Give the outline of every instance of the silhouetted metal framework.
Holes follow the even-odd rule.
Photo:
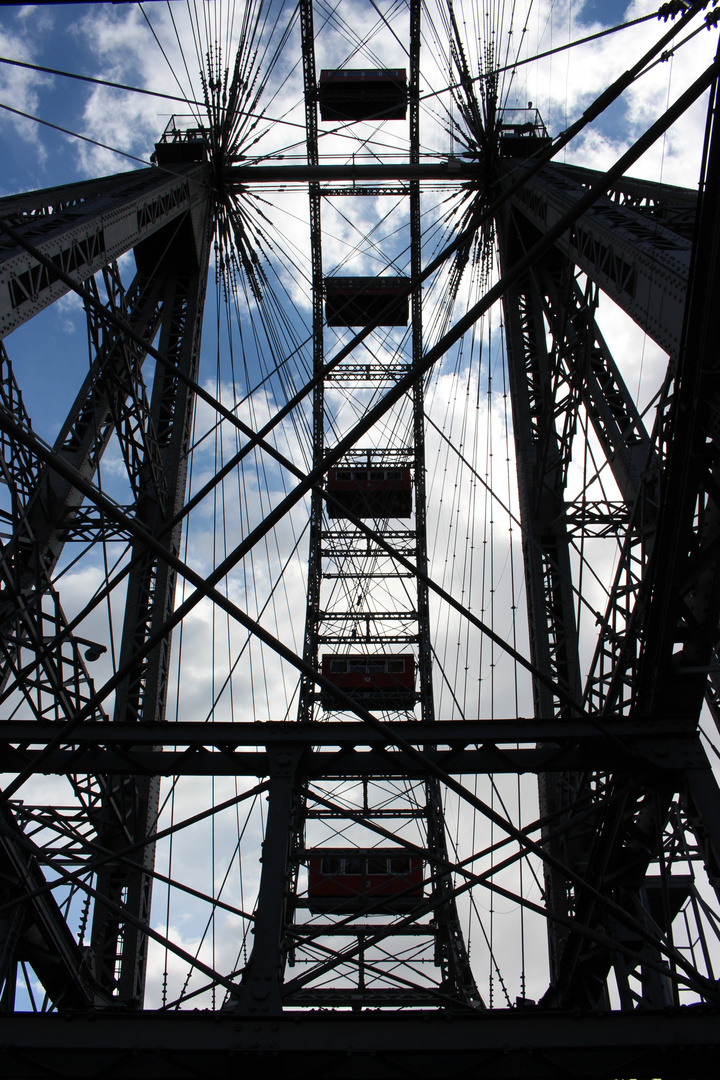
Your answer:
[[[0,760],[7,775],[0,822],[1,1075],[68,1075],[265,1075],[269,1061],[307,1074],[523,1077],[715,1076],[719,1042],[712,928],[720,927],[720,793],[698,730],[704,700],[718,723],[720,588],[720,366],[716,328],[720,277],[720,144],[715,63],[606,175],[551,160],[573,131],[553,142],[536,128],[518,153],[501,152],[491,85],[481,114],[457,37],[452,45],[478,157],[427,164],[419,159],[420,2],[412,0],[409,47],[409,161],[325,167],[319,159],[312,5],[300,3],[308,165],[237,165],[222,160],[208,131],[163,142],[154,168],[0,200],[0,329],[4,337],[72,289],[84,300],[92,349],[91,367],[53,447],[36,436],[8,352],[0,345],[0,443],[6,503],[0,565],[2,696],[24,706],[0,725]],[[282,458],[298,484],[274,515],[311,492],[307,616],[302,654],[297,656],[217,589],[227,565],[204,578],[185,563],[180,550],[192,415],[196,400],[202,316],[218,192],[279,182],[298,184],[310,199],[313,357],[313,460],[309,476]],[[431,367],[500,297],[503,301],[530,631],[535,719],[436,721],[433,708],[429,602],[433,593],[488,634],[478,616],[431,579],[426,550],[423,377]],[[257,777],[238,802],[260,792],[269,795],[252,953],[240,972],[199,969],[228,995],[223,1010],[189,1015],[143,1009],[150,916],[160,776]],[[471,867],[454,863],[443,822],[443,793],[457,795],[545,865],[544,904],[519,899],[547,917],[551,979],[544,999],[489,1013],[477,989],[457,913],[456,899],[480,880]],[[324,342],[322,200],[346,196],[348,179],[368,196],[400,184],[408,199],[410,337],[405,357],[376,370],[353,354],[370,323],[332,358]],[[170,724],[165,716],[171,634],[189,608],[174,596],[178,574],[298,668],[299,720],[267,724]],[[466,228],[445,255],[462,254],[495,221],[501,278],[432,348],[423,349],[421,285],[434,269],[422,263],[421,185],[439,178],[473,195]],[[106,714],[87,665],[97,645],[76,636],[53,578],[66,544],[114,537],[131,542],[121,645],[113,677],[114,713]],[[369,829],[378,851],[401,849],[422,859],[427,877],[419,902],[362,898],[335,910],[300,887],[301,869],[323,847],[317,827],[331,818],[339,834]],[[594,320],[601,289],[671,357],[653,430],[649,430]],[[626,178],[633,161],[708,88],[711,96],[700,193]],[[323,672],[322,656],[399,658],[411,648],[418,667],[417,708],[377,708]],[[614,535],[620,552],[589,672],[581,673],[573,570],[578,543]],[[337,503],[329,470],[409,469],[415,502],[407,521]],[[519,830],[473,792],[468,775],[535,772],[540,784],[540,830]],[[590,425],[620,497],[572,500],[566,497],[573,442],[582,423]],[[30,775],[67,775],[78,799],[75,817],[23,803],[17,793]],[[120,507],[97,484],[98,464],[116,435],[134,498]],[[373,403],[346,431],[328,422],[329,397],[371,385]],[[69,927],[51,886],[72,880],[87,898],[87,945]],[[14,1015],[18,971],[29,965],[47,996],[53,1014]],[[376,607],[367,581],[406,579],[405,606]],[[395,441],[378,442],[376,425],[394,410],[408,420]],[[376,957],[414,940],[410,961],[390,973]],[[691,951],[675,948],[672,924],[681,915],[695,944]],[[34,839],[50,819],[64,839],[52,851]],[[124,286],[116,260],[132,250],[138,270]],[[419,823],[421,842],[397,841],[403,819]],[[655,53],[704,6],[695,3],[654,48]],[[365,793],[352,808],[333,794],[343,783]],[[679,986],[692,992],[697,1005],[681,1008]],[[142,374],[148,356],[155,365],[151,388]],[[270,444],[246,428],[245,437],[267,451]],[[259,530],[232,553],[239,561]]]

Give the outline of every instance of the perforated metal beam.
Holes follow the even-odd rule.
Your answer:
[[[679,351],[692,246],[691,240],[667,227],[659,217],[653,219],[633,208],[629,200],[620,205],[608,196],[601,196],[557,242],[557,249],[579,267],[667,352],[676,357]],[[550,164],[531,178],[513,197],[513,205],[539,233],[547,232],[587,191],[590,171],[584,170],[583,183],[566,169]]]
[[[196,202],[206,200],[207,167],[195,165],[142,170],[92,184],[53,189],[20,199],[0,200],[0,219],[6,220],[75,282],[82,282],[192,208]],[[67,284],[9,237],[0,238],[0,338],[5,336],[69,291]]]

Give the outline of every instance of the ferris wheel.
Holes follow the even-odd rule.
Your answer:
[[[48,125],[59,165],[33,164],[45,181],[0,199],[2,738],[2,991],[10,1076],[44,1067],[129,1069],[122,1048],[132,1038],[143,1072],[153,1053],[174,1076],[194,1054],[223,1070],[236,1052],[255,1076],[268,1053],[361,1076],[371,1053],[414,1075],[538,1076],[595,1075],[598,1039],[608,1050],[607,1073],[711,1075],[716,1037],[720,796],[713,771],[720,711],[717,447],[718,142],[715,3],[673,3],[604,25],[568,4],[362,3],[256,2],[47,9],[48,39],[92,43],[93,71],[29,52],[20,10],[5,18],[13,92],[7,171],[16,173],[30,124]],[[88,96],[59,106],[47,88],[71,85]],[[173,110],[138,154],[158,107]],[[93,1015],[99,1045],[79,1064]],[[135,160],[117,173],[117,152]]]

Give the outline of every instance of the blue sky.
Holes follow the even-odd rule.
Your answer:
[[[197,65],[187,24],[182,42],[186,58],[180,56],[166,5],[149,3],[144,10],[177,74],[177,81],[136,4],[103,4],[0,7],[0,55],[170,93],[198,92]],[[145,162],[176,104],[161,100],[0,65],[0,102],[124,151]],[[631,63],[667,25],[654,21],[595,43],[519,68],[511,80],[506,73],[507,105],[525,105],[530,98],[539,107],[552,134],[569,124],[604,87]],[[139,161],[115,154],[0,110],[0,141],[3,157],[0,192],[11,193],[142,166]],[[608,164],[662,109],[662,104],[712,52],[714,35],[704,32],[675,59],[655,69],[563,154],[566,160],[598,167]],[[525,57],[623,20],[652,9],[649,3],[564,3],[530,5],[528,16],[517,4],[515,26],[497,28],[498,56],[504,54],[503,40],[514,42],[510,52]],[[695,185],[703,119],[702,104],[639,164],[641,173],[690,186]],[[82,325],[78,306],[69,300],[52,316],[56,350],[68,345],[63,362],[48,361],[42,382],[51,389],[49,422],[58,423],[71,397],[76,348]],[[279,61],[269,91],[281,94],[273,103],[271,115],[302,121],[297,107],[291,117],[285,110],[299,100],[296,35]],[[319,67],[341,61],[342,38],[316,14]],[[301,139],[301,129],[277,127],[275,139]],[[187,22],[185,4],[171,6],[179,29]],[[405,62],[391,38],[384,47],[395,63]],[[456,5],[470,34],[472,5]],[[428,141],[441,152],[452,149],[445,135]],[[467,54],[472,68],[476,61],[470,41]],[[281,14],[289,18],[293,7],[280,5]],[[31,343],[36,334],[29,328],[22,335]],[[304,226],[300,223],[297,236],[301,245]],[[444,77],[441,63],[434,84]]]
[[[0,55],[171,93],[180,89],[136,4],[0,7]],[[168,102],[0,65],[0,102],[122,150],[146,162],[174,104]],[[511,81],[506,75],[507,105],[523,105],[531,98],[553,133],[565,126],[667,26],[656,21],[590,45],[520,68]],[[9,193],[139,167],[140,163],[0,111],[0,141],[3,157],[0,192]],[[713,34],[704,33],[678,56],[644,80],[564,154],[567,160],[600,167],[610,161],[662,106],[662,101],[686,78],[679,65],[692,70],[711,56]],[[647,4],[585,2],[533,5],[527,18],[518,4],[512,40],[522,57],[562,44],[571,32],[574,38],[653,9]],[[701,105],[692,113],[692,123],[678,126],[662,147],[650,153],[644,171],[673,183],[695,184],[702,117]],[[145,9],[185,91],[190,87],[165,5],[149,3]],[[318,66],[333,62],[334,38],[317,14]],[[279,61],[273,91],[288,72],[296,95],[298,88],[297,56],[290,47]],[[69,302],[58,317],[59,340],[78,320]],[[186,25],[186,63],[197,94],[197,66]],[[173,4],[173,13],[181,30],[185,16],[185,4]],[[456,5],[470,33],[470,5]],[[291,139],[298,137],[298,130],[277,128],[279,133]],[[276,100],[273,115],[280,116],[287,105]],[[451,148],[441,136],[435,144],[440,151]],[[475,63],[470,42],[468,50],[471,66]]]
[[[180,90],[136,5],[102,3],[15,7],[3,5],[0,14],[0,42],[3,56],[173,93]],[[148,160],[154,139],[175,107],[158,99],[143,99],[115,91],[105,91],[65,79],[0,66],[0,101]],[[574,118],[578,107],[622,70],[626,59],[633,57],[668,24],[655,21],[571,53],[559,54],[541,65],[519,70],[509,104],[523,104],[528,93],[545,113],[551,128],[556,128],[562,111]],[[89,166],[113,160],[99,153],[88,160],[89,149],[70,142],[67,137],[5,115],[0,117],[3,152],[2,188],[4,192],[69,180],[88,172]],[[554,4],[552,12],[539,3],[532,6],[527,20],[517,4],[513,51],[522,38],[521,56],[561,45],[571,32],[573,39],[652,9],[648,3],[587,2]],[[186,91],[189,85],[164,5],[149,3],[144,8]],[[705,34],[684,53],[710,53],[712,34]],[[196,58],[191,47],[186,49],[187,67],[198,92]],[[178,26],[182,27],[185,4],[172,5]],[[127,167],[118,156],[106,172]],[[292,60],[286,56],[278,72],[288,71]],[[614,137],[620,136],[617,119]]]

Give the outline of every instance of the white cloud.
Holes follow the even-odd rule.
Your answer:
[[[39,91],[49,85],[50,79],[43,73],[7,64],[0,64],[0,101],[17,112],[0,109],[0,138],[17,137],[30,148],[41,162],[44,158],[44,151],[40,141],[38,125],[18,114],[38,115]],[[33,28],[25,24],[23,17],[27,12],[24,8],[13,20],[7,19],[0,23],[0,55],[27,63],[37,62]],[[47,24],[47,17],[43,21]]]

